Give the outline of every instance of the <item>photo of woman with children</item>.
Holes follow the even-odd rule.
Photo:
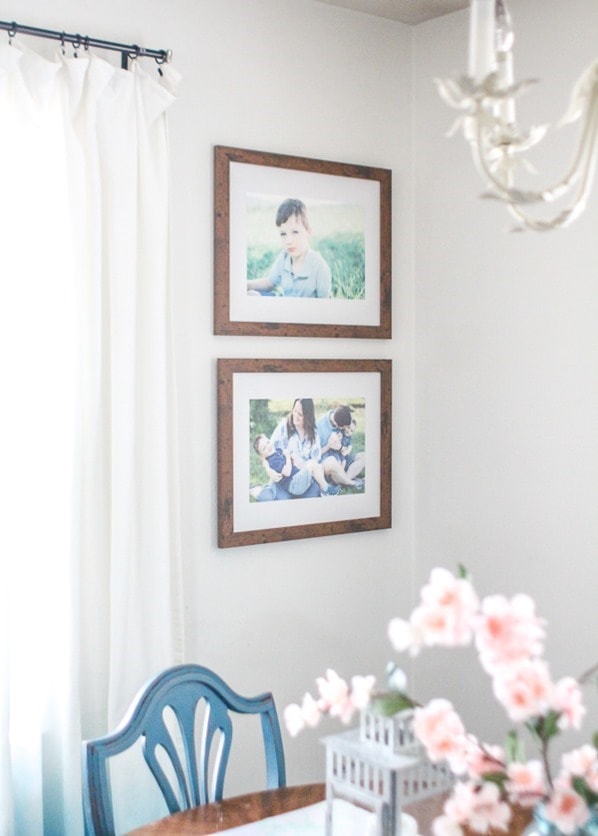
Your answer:
[[[250,498],[256,502],[302,498],[331,497],[365,492],[365,453],[364,449],[365,429],[365,398],[330,399],[297,398],[291,403],[274,400],[250,400],[250,438],[252,454],[250,461]]]

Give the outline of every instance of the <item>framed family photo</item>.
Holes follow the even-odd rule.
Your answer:
[[[214,333],[220,335],[295,336],[391,339],[391,170],[227,147],[215,146],[215,236]]]
[[[217,363],[218,455],[218,544],[221,548],[378,529],[391,528],[391,380],[392,360],[307,360],[219,359]]]

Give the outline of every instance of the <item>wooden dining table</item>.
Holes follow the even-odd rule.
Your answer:
[[[321,802],[325,797],[325,783],[317,783],[263,791],[229,798],[189,809],[169,816],[131,831],[127,836],[166,836],[205,836],[257,821]],[[404,811],[416,819],[420,836],[431,836],[433,820],[441,813],[445,796],[436,796],[404,806]],[[531,818],[530,811],[514,807],[513,817],[508,830],[509,836],[519,836],[523,833]],[[502,830],[499,836],[506,836]],[[499,831],[489,831],[498,835]]]

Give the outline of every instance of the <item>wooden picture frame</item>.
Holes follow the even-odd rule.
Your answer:
[[[391,339],[391,316],[391,170],[221,146],[214,147],[215,260],[214,271],[214,334],[224,335],[328,337]],[[309,259],[292,272],[296,255],[286,253],[287,263],[279,271],[277,258],[284,259],[281,237],[287,234],[277,221],[288,216],[282,206],[289,197],[302,202],[305,213],[298,226],[308,225]],[[256,289],[247,283],[256,279],[267,286]],[[291,221],[299,216],[291,214]]]
[[[392,397],[392,360],[306,360],[218,359],[217,366],[218,452],[218,546],[222,548],[373,530],[391,527]],[[306,473],[285,476],[270,457],[267,471],[262,457],[274,451],[297,451],[297,427],[302,424],[307,436],[310,422],[322,421],[314,435],[317,452],[307,441],[296,471],[310,470],[300,489],[291,487],[295,481],[301,482]],[[324,472],[326,492],[322,493],[318,463]],[[287,422],[291,414],[291,431]],[[300,406],[303,414],[295,415]]]

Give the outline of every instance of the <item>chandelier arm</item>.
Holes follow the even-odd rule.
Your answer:
[[[496,193],[496,196],[506,202],[513,216],[528,227],[538,231],[547,230],[568,225],[583,211],[592,185],[598,151],[598,82],[594,82],[593,88],[574,162],[566,176],[559,184],[540,192],[518,190],[496,177],[489,167],[484,153],[483,122],[484,108],[480,102],[477,106],[474,118],[476,126],[475,140],[470,142],[474,163],[481,176]],[[544,221],[531,217],[521,208],[521,204],[548,203],[567,193],[577,181],[580,185],[577,194],[573,201],[552,220]]]
[[[512,202],[508,202],[508,208],[513,217],[527,227],[536,231],[547,231],[557,228],[563,228],[569,225],[581,215],[585,208],[595,174],[598,151],[598,101],[593,104],[591,117],[588,121],[589,128],[588,137],[584,152],[584,160],[580,185],[577,195],[568,207],[564,209],[551,220],[542,220],[530,217],[519,205]]]
[[[593,86],[586,113],[582,130],[575,155],[567,173],[558,183],[540,191],[531,191],[521,192],[497,178],[488,166],[483,151],[485,143],[483,138],[485,107],[481,102],[477,104],[474,117],[476,125],[476,136],[475,141],[472,145],[474,152],[474,162],[480,173],[491,188],[495,189],[499,196],[505,201],[515,203],[551,202],[566,193],[573,185],[578,178],[583,162],[592,151],[592,147],[597,143],[596,113],[598,106],[598,79]],[[498,147],[494,143],[493,148]]]
[[[588,168],[592,155],[598,152],[598,148],[596,144],[598,140],[598,72],[593,83],[591,92],[588,96],[588,103],[576,152],[568,172],[558,184],[542,192],[542,194],[546,194],[546,201],[559,197],[559,192],[563,193],[571,187],[578,177],[578,172]]]

